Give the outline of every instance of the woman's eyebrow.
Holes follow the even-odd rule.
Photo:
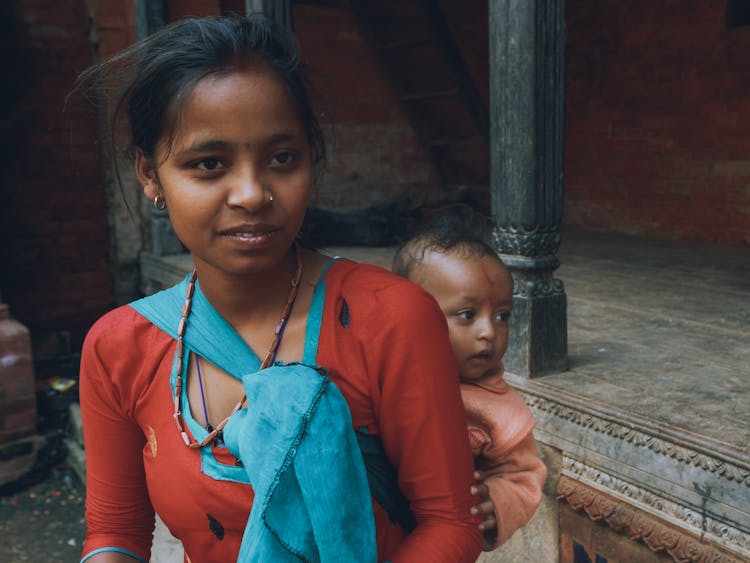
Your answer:
[[[228,148],[233,146],[236,144],[231,142],[220,140],[209,139],[204,141],[199,141],[180,152],[187,153],[196,153],[209,151]],[[265,144],[273,145],[297,139],[300,135],[293,133],[278,133],[270,136],[265,140]]]
[[[275,144],[293,140],[297,139],[300,135],[293,133],[278,133],[271,136],[268,140],[268,144]]]
[[[196,153],[209,151],[226,148],[232,145],[232,144],[225,141],[217,140],[208,140],[204,141],[200,141],[186,148],[179,152],[188,153]]]

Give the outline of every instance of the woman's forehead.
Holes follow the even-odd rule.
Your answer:
[[[172,146],[188,147],[213,144],[267,143],[306,136],[296,108],[281,79],[271,70],[256,67],[240,69],[225,74],[206,77],[198,82],[187,97],[175,119],[171,141]]]

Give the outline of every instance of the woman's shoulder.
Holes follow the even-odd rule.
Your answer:
[[[84,387],[90,388],[92,384],[103,385],[113,391],[121,404],[133,406],[139,398],[152,384],[160,366],[169,366],[163,360],[171,357],[170,353],[173,343],[173,339],[150,322],[130,305],[124,305],[111,310],[96,321],[89,331],[84,342],[81,357],[81,380]]]
[[[383,267],[372,264],[361,263],[346,259],[340,259],[333,263],[326,274],[326,279],[334,281],[349,292],[357,292],[376,293],[391,292],[398,293],[405,292],[411,295],[427,295],[421,287],[406,279],[391,272]]]
[[[140,343],[153,342],[153,338],[160,338],[160,334],[166,339],[170,338],[157,328],[130,305],[118,306],[103,315],[90,327],[84,342],[84,351],[89,350],[100,353],[105,350],[137,350]]]
[[[129,335],[133,330],[142,325],[150,323],[129,304],[114,308],[103,315],[92,325],[89,330],[87,338],[92,338],[97,339],[102,337],[111,338],[116,338],[120,335]]]
[[[355,262],[348,260],[339,260],[332,265],[326,275],[326,281],[347,300],[356,301],[359,307],[366,308],[374,312],[389,313],[401,315],[413,313],[417,310],[439,311],[437,304],[432,296],[419,286],[404,278],[396,275],[386,269],[376,265]]]
[[[434,330],[444,330],[445,317],[434,298],[421,287],[378,266],[342,260],[331,266],[326,287],[326,300],[336,309],[338,315],[345,302],[347,313],[352,318],[367,319],[365,325],[369,334],[375,331],[381,336],[394,331],[400,334],[411,332],[430,333]]]
[[[124,305],[109,311],[96,321],[89,331],[83,345],[80,368],[80,385],[82,400],[90,409],[92,404],[101,401],[111,409],[129,418],[137,416],[136,410],[147,403],[141,401],[157,381],[162,381],[157,374],[168,376],[169,359],[173,340],[130,306]]]

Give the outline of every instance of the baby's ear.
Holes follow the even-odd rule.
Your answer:
[[[135,169],[136,175],[143,188],[145,196],[152,201],[161,191],[155,166],[152,159],[147,158],[140,149],[136,149],[135,158]]]

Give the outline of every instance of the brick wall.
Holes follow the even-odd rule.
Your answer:
[[[89,5],[88,15],[91,19],[92,34],[92,48],[96,59],[100,60],[130,45],[137,40],[134,2],[125,0],[90,0],[82,3]]]
[[[188,16],[204,16],[217,15],[221,14],[222,3],[218,0],[164,0],[164,11],[165,21],[170,22]]]
[[[372,49],[361,36],[352,12],[345,8],[329,6],[295,5],[293,13],[295,29],[304,57],[309,67],[318,108],[324,115],[322,122],[329,134],[330,159],[328,171],[314,193],[313,204],[340,211],[359,209],[408,197],[418,201],[427,197],[436,184],[428,158],[419,144],[405,114]]]
[[[15,22],[10,35],[3,34],[5,60],[17,68],[11,79],[18,90],[18,97],[11,107],[4,103],[2,110],[12,117],[2,122],[1,137],[12,140],[14,158],[3,166],[0,218],[0,289],[14,316],[29,327],[35,341],[44,341],[45,337],[69,331],[78,342],[92,321],[110,306],[110,279],[108,271],[107,211],[102,186],[96,132],[96,118],[85,105],[75,101],[62,113],[65,96],[70,91],[77,73],[93,61],[84,3],[79,0],[13,0],[5,4]]]
[[[568,1],[568,66],[565,224],[591,229],[732,243],[750,244],[750,161],[746,135],[750,127],[750,27],[725,28],[723,3],[688,1],[676,9],[673,3],[603,1],[594,11],[582,0]],[[96,117],[87,105],[74,100],[64,115],[60,110],[77,73],[93,61],[94,50],[106,55],[135,40],[133,4],[128,0],[13,0],[5,3],[17,21],[0,34],[3,50],[9,54],[1,81],[0,130],[2,142],[0,180],[0,291],[16,317],[29,326],[34,335],[73,331],[74,342],[112,301],[108,265],[107,204],[100,167]],[[406,196],[429,199],[435,188],[434,172],[416,139],[373,50],[362,38],[350,11],[334,6],[295,4],[294,19],[302,49],[312,71],[318,104],[333,132],[330,169],[317,191],[315,203],[340,210],[359,209]],[[169,0],[168,18],[193,13],[215,13],[238,2]],[[487,96],[476,59],[485,47],[462,36],[457,39],[465,54],[480,89]],[[467,29],[460,12],[446,4],[454,31]],[[95,22],[90,37],[88,18]]]
[[[683,2],[601,1],[594,10],[589,2],[574,0],[567,2],[568,52],[567,81],[567,125],[564,223],[596,230],[750,245],[750,157],[748,135],[750,128],[750,26],[725,30],[725,3],[688,0]]]

